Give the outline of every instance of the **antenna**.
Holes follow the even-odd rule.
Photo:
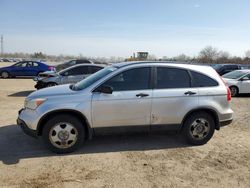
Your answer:
[[[3,40],[3,35],[1,35],[1,54],[5,53],[4,52],[3,45],[4,41]]]

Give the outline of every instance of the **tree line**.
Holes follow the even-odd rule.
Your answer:
[[[185,54],[181,54],[177,56],[173,57],[171,57],[163,56],[162,58],[158,58],[154,55],[149,53],[148,60],[156,60],[173,61],[177,61],[192,62],[208,64],[225,64],[229,63],[238,64],[250,64],[250,50],[246,51],[244,57],[232,56],[229,52],[225,51],[218,50],[217,48],[210,46],[208,46],[204,48],[199,52],[198,56],[192,57],[189,56]],[[81,54],[77,55],[79,56],[69,55],[48,55],[44,53],[40,52],[36,52],[32,54],[28,53],[8,53],[0,54],[0,58],[10,58],[33,59],[39,59],[47,61],[64,61],[72,59],[88,59],[96,61],[110,63],[114,63],[123,61],[128,57],[117,57],[115,56],[107,58],[108,57],[90,57],[84,56]]]

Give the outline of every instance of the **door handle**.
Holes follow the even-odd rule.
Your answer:
[[[144,93],[140,93],[135,96],[140,98],[149,96],[149,95]]]
[[[195,95],[196,93],[197,92],[188,91],[183,94],[188,95]]]

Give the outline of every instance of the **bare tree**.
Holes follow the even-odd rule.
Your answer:
[[[191,58],[188,56],[182,53],[182,54],[179,55],[173,58],[174,60],[181,61],[189,61]]]
[[[247,50],[245,53],[245,57],[248,58],[250,58],[250,50]]]
[[[206,47],[200,51],[199,56],[200,61],[202,61],[202,62],[211,64],[212,63],[218,58],[219,53],[217,49],[211,46],[208,46]]]

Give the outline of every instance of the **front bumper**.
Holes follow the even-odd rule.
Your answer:
[[[37,131],[33,130],[28,127],[24,121],[19,118],[17,120],[17,125],[20,126],[24,133],[32,137],[37,138]]]

